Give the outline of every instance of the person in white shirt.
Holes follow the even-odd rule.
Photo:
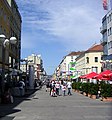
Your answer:
[[[56,94],[59,95],[60,83],[57,81],[55,85],[56,89]]]
[[[20,80],[19,82],[19,86],[20,96],[23,96],[24,94],[24,90],[25,84],[23,80]]]
[[[72,87],[72,85],[71,81],[68,81],[67,84],[68,91],[68,95],[72,95],[71,91]]]

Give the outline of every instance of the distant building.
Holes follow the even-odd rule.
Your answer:
[[[68,79],[69,77],[69,79],[73,77],[74,77],[75,72],[74,74],[75,70],[76,58],[83,52],[77,51],[79,52],[72,52],[67,55],[64,57],[59,65],[56,69],[56,72],[58,79],[60,75],[61,78],[67,79],[66,78]]]
[[[81,54],[76,58],[76,63],[77,63],[76,65],[77,77],[81,76],[79,75],[84,75],[89,73],[92,72],[100,73],[102,70],[102,66],[100,62],[101,62],[103,51],[103,46],[101,44],[98,44],[94,45],[90,48]]]
[[[34,78],[37,79],[42,79],[43,77],[44,72],[45,73],[43,66],[43,61],[41,57],[41,55],[31,54],[33,55],[28,56],[27,59],[27,72],[29,72],[29,66],[33,66],[34,68]],[[23,72],[26,72],[26,62],[25,62],[21,64],[21,67],[20,67]]]

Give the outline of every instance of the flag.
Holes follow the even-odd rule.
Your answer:
[[[108,10],[108,0],[103,0],[103,6],[104,10]]]

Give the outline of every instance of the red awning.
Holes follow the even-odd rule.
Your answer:
[[[112,73],[108,74],[110,76],[108,77],[112,77]]]
[[[87,76],[85,75],[80,76],[81,79],[83,79]]]
[[[112,71],[108,70],[106,70],[104,71],[99,74],[95,76],[93,76],[93,79],[98,79],[105,80],[109,80],[109,77],[107,75],[111,73],[112,73]]]
[[[90,73],[79,77],[82,79],[91,79],[93,76],[98,75],[97,73],[93,72]]]
[[[108,72],[103,74],[104,77],[108,77],[112,76],[112,71],[109,70]]]
[[[110,80],[110,77],[102,77],[101,80]]]
[[[99,74],[96,74],[98,73],[92,72],[88,74],[87,74],[85,78],[87,79],[91,79],[95,76]]]

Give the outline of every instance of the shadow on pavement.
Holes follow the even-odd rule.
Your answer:
[[[20,110],[22,109],[16,109],[14,108],[22,102],[22,101],[26,100],[30,100],[29,97],[35,93],[38,89],[33,89],[35,90],[28,90],[23,97],[14,97],[14,103],[10,104],[0,104],[0,120],[12,120],[13,118],[14,117],[5,116],[11,114],[18,112],[22,111]]]

